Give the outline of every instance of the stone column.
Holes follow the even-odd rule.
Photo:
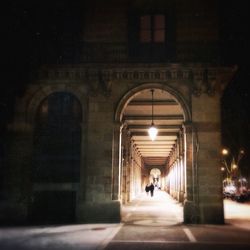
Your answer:
[[[77,215],[77,222],[119,222],[121,218],[120,209],[120,178],[121,174],[120,169],[121,149],[120,131],[121,127],[119,123],[114,123],[113,118],[112,103],[109,99],[100,97],[100,99],[90,98],[89,105],[88,121],[87,142],[86,181],[86,189],[80,191],[86,193],[85,198],[82,202],[79,203]]]
[[[180,160],[181,181],[180,179],[181,184],[180,197],[180,202],[182,203],[184,202],[185,188],[185,179],[184,158],[184,138],[183,131],[181,131],[180,134],[180,150],[179,154]]]
[[[121,157],[122,155],[121,164],[121,191],[121,195],[120,199],[124,205],[128,200],[129,194],[129,164],[130,158],[129,160],[130,150],[130,136],[129,132],[126,128],[125,125],[122,130],[122,137],[121,135],[122,141],[122,152]]]
[[[190,123],[185,123],[184,125],[185,143],[185,155],[186,175],[185,173],[186,179],[186,185],[184,205],[184,222],[187,223],[197,223],[199,220],[199,214],[197,200],[197,183],[196,172],[197,174],[196,163],[194,158],[195,150],[197,150],[193,147],[195,146],[194,137],[193,125],[190,121]]]
[[[76,220],[79,221],[80,221],[81,215],[81,211],[80,213],[81,207],[81,205],[85,202],[86,198],[87,180],[87,135],[87,123],[85,120],[82,122],[81,129],[81,150],[80,169],[80,179],[79,188],[77,191],[76,210]]]
[[[114,124],[113,135],[113,147],[112,152],[113,156],[112,163],[112,200],[118,200],[120,195],[120,191],[121,173],[121,147],[122,141],[121,143],[122,137],[122,127],[120,123],[116,123]]]
[[[196,156],[197,166],[198,196],[198,201],[200,213],[199,223],[211,223],[213,224],[218,223],[224,223],[223,200],[222,197],[222,184],[220,166],[221,139],[220,120],[221,113],[220,112],[220,94],[209,95],[204,93],[199,96],[193,96],[192,101],[193,123],[197,131],[197,138],[198,152]]]

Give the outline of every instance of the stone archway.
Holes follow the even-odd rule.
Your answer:
[[[132,89],[125,94],[121,99],[116,109],[115,114],[115,121],[116,123],[120,123],[122,119],[122,115],[125,108],[129,102],[133,97],[135,95],[139,92],[143,90],[155,88],[156,89],[161,89],[171,94],[181,106],[183,110],[185,123],[186,122],[191,121],[191,111],[186,99],[184,97],[180,92],[169,85],[165,84],[155,83],[146,83],[138,86]]]
[[[86,122],[87,92],[85,87],[74,84],[67,86],[64,84],[57,84],[53,86],[49,85],[32,85],[28,87],[23,98],[18,100],[17,109],[14,121],[9,127],[9,131],[15,135],[13,144],[15,149],[15,153],[21,157],[11,159],[13,165],[20,165],[20,161],[22,162],[22,177],[21,175],[22,184],[15,184],[21,186],[19,194],[21,198],[25,203],[19,208],[22,212],[23,216],[23,220],[34,220],[31,213],[31,202],[34,202],[33,192],[46,193],[48,199],[53,201],[54,200],[52,192],[59,192],[62,198],[61,194],[64,193],[69,201],[70,207],[66,208],[68,215],[64,215],[66,220],[77,221],[79,203],[84,199],[85,193],[80,191],[80,188],[84,189],[86,175],[85,171],[86,167]],[[41,183],[40,181],[33,181],[32,173],[32,169],[34,165],[34,153],[35,149],[34,144],[38,138],[36,133],[35,135],[37,114],[39,109],[42,113],[46,111],[46,99],[50,96],[55,95],[58,93],[64,93],[75,99],[79,110],[79,117],[81,117],[81,122],[79,119],[78,128],[80,135],[77,131],[74,138],[81,142],[77,143],[78,147],[77,152],[80,152],[80,156],[78,153],[78,169],[76,173],[79,180],[61,180],[49,180],[45,183]],[[76,130],[72,128],[70,131],[74,134]],[[71,159],[74,153],[73,147],[72,149]],[[49,134],[41,133],[46,137]],[[45,137],[42,141],[47,141]],[[40,196],[41,200],[45,197]],[[17,158],[19,162],[15,162]],[[60,200],[63,202],[64,198]]]
[[[115,149],[117,150],[113,157],[113,171],[114,175],[113,192],[114,196],[120,197],[123,203],[134,198],[141,190],[147,181],[147,175],[143,169],[155,167],[166,168],[164,175],[171,170],[167,170],[174,166],[173,161],[179,160],[177,167],[181,173],[178,177],[181,181],[180,187],[177,187],[178,197],[182,195],[182,203],[185,195],[187,198],[192,194],[187,194],[186,175],[187,162],[191,163],[192,159],[188,159],[193,155],[187,155],[185,150],[186,146],[186,132],[183,131],[186,125],[191,119],[190,110],[184,97],[177,91],[167,85],[159,84],[142,84],[128,92],[121,100],[117,108],[115,116],[116,123],[114,143]],[[150,124],[150,114],[148,113],[151,109],[149,98],[151,89],[154,89],[156,93],[156,99],[154,103],[156,109],[155,120],[160,130],[159,137],[159,143],[156,139],[155,145],[149,142],[148,137],[146,132],[147,128]],[[164,182],[163,189],[167,189]],[[188,180],[192,180],[191,176]],[[123,196],[126,196],[125,200]]]
[[[82,116],[84,120],[85,114],[85,107],[87,103],[87,90],[85,86],[80,86],[77,84],[66,85],[64,84],[58,84],[52,87],[50,85],[38,86],[34,86],[36,87],[30,86],[29,90],[27,88],[26,94],[23,98],[20,104],[20,113],[24,113],[28,114],[24,117],[26,118],[25,122],[31,124],[33,123],[35,118],[38,107],[42,101],[44,99],[48,96],[56,92],[64,92],[69,93],[73,95],[78,99],[82,106]]]
[[[171,153],[172,169],[172,175],[179,178],[180,174],[179,168],[184,169],[185,174],[181,181],[185,186],[185,192],[173,192],[174,196],[183,200],[184,206],[184,223],[223,223],[224,221],[221,175],[219,168],[219,160],[221,147],[220,114],[220,99],[222,86],[217,92],[193,92],[192,86],[182,89],[182,86],[168,82],[170,84],[156,84],[150,83],[140,85],[132,89],[125,94],[120,101],[117,107],[115,115],[115,119],[113,151],[113,182],[112,191],[113,199],[120,199],[121,189],[121,173],[123,173],[123,165],[121,158],[122,132],[126,126],[123,120],[124,112],[129,103],[140,91],[153,89],[161,89],[173,96],[173,97],[181,107],[183,111],[183,130],[180,131],[180,141]],[[179,181],[169,182],[169,187],[179,187]],[[221,84],[218,80],[216,84]]]

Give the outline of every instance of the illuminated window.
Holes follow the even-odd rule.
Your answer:
[[[164,43],[165,41],[165,15],[144,15],[140,17],[140,42],[143,43]]]

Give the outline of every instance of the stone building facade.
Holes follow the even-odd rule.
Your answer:
[[[217,1],[179,0],[159,0],[149,1],[111,0],[101,1],[86,1],[82,10],[83,22],[80,42],[79,63],[48,65],[42,65],[37,72],[32,72],[32,80],[22,97],[17,100],[15,118],[8,126],[7,158],[5,163],[4,184],[5,200],[0,203],[0,220],[19,222],[116,222],[121,220],[121,206],[130,201],[143,190],[146,183],[150,181],[156,182],[184,205],[184,223],[223,223],[224,219],[220,169],[219,164],[221,144],[220,117],[220,100],[223,90],[234,74],[235,68],[222,66],[219,62],[219,31],[217,7]],[[155,124],[161,129],[154,145],[147,138],[146,131],[152,119],[155,119]],[[151,103],[150,90],[155,92],[155,100]],[[151,105],[155,105],[155,117],[151,116]]]

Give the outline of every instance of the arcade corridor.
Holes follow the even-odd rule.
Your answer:
[[[124,98],[125,102],[121,104],[120,112],[118,107],[118,116],[122,125],[120,129],[120,155],[119,159],[121,171],[120,190],[120,196],[123,204],[132,201],[144,188],[146,184],[151,183],[165,191],[180,202],[184,201],[186,174],[186,168],[185,164],[186,160],[186,137],[184,123],[188,116],[184,105],[179,97],[171,90],[167,91],[158,85],[147,85],[142,89],[138,89],[135,94],[134,91]],[[150,138],[148,131],[149,127],[154,125],[158,131],[156,138]]]

